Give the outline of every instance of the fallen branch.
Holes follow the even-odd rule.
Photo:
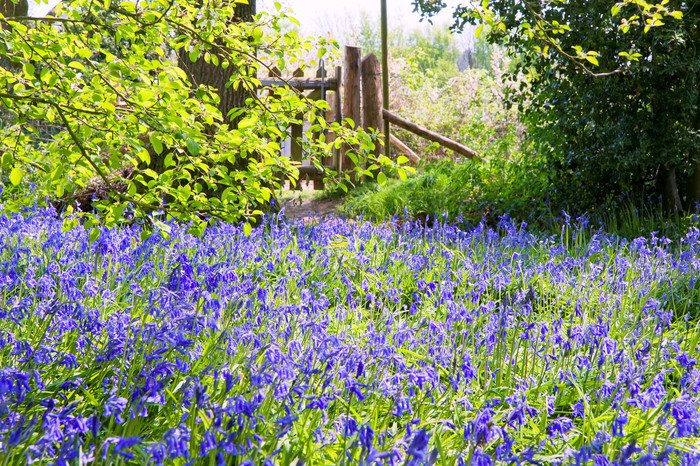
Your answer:
[[[390,135],[391,144],[397,147],[401,153],[402,153],[412,162],[410,163],[416,164],[420,163],[420,157],[415,154],[407,145],[392,133]]]
[[[424,138],[438,143],[448,149],[449,149],[470,159],[481,158],[481,154],[455,141],[445,137],[407,120],[383,108],[383,117],[391,123]]]

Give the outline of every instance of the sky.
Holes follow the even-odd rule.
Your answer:
[[[366,12],[370,18],[380,18],[380,0],[276,0],[285,8],[290,8],[294,11],[294,15],[300,22],[306,33],[313,34],[324,34],[336,23],[343,24],[360,16],[361,12]],[[400,22],[406,29],[410,29],[421,26],[419,14],[413,12],[412,0],[387,0],[388,20],[390,28]],[[55,0],[49,0],[48,4],[43,1],[40,3],[35,0],[30,0],[30,14],[35,15],[45,14],[59,2]],[[446,0],[448,7],[437,17],[433,19],[433,23],[449,23],[451,18],[450,6],[454,6],[460,3],[459,0]],[[258,0],[258,10],[273,9],[274,0]]]
[[[277,0],[283,7],[290,8],[294,11],[294,16],[300,21],[304,31],[310,34],[325,34],[338,23],[342,24],[357,19],[363,11],[371,18],[380,18],[380,0]],[[412,0],[387,0],[388,20],[389,29],[399,24],[406,29],[411,29],[424,26],[425,22],[420,23],[420,15],[413,12]],[[451,23],[451,7],[458,5],[460,0],[446,0],[448,7],[438,16],[433,18],[434,24]],[[271,8],[275,0],[261,0],[262,8]]]
[[[356,28],[359,24],[362,13],[366,13],[370,19],[379,21],[381,0],[277,0],[284,9],[293,9],[293,16],[301,23],[301,34],[323,36],[328,34],[337,39]],[[412,0],[387,0],[388,20],[389,30],[399,26],[405,31],[429,26],[426,21],[421,22],[419,14],[413,12]],[[444,0],[448,6],[437,16],[432,18],[433,24],[451,24],[452,20],[451,16],[452,8],[466,0]],[[59,2],[56,0],[49,0],[48,5],[44,0],[40,3],[36,0],[29,0],[29,14],[39,16],[45,14]],[[274,11],[274,0],[258,0],[257,11]],[[465,32],[459,43],[470,43],[473,32]]]

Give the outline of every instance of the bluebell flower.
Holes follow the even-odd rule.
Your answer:
[[[470,464],[473,466],[489,466],[493,465],[492,457],[483,452],[481,448],[476,448],[472,456]]]
[[[415,434],[407,450],[408,455],[411,455],[411,460],[407,464],[416,465],[423,464],[429,459],[428,446],[430,436],[425,429],[419,429]]]
[[[623,428],[628,422],[627,416],[620,412],[611,424],[613,436],[620,437],[624,436]]]
[[[686,394],[679,397],[672,401],[670,411],[673,418],[676,422],[676,427],[674,436],[679,437],[696,437],[700,432],[700,414],[698,411],[697,400]]]
[[[550,422],[548,428],[548,434],[550,438],[562,436],[562,437],[567,433],[573,428],[573,423],[570,418],[566,417],[558,417]]]

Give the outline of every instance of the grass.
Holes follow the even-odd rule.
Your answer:
[[[503,219],[491,229],[483,223],[466,232],[443,223],[428,229],[412,222],[374,224],[336,219],[314,226],[271,221],[246,237],[237,226],[221,225],[196,239],[175,225],[169,237],[157,234],[142,242],[137,227],[103,232],[95,243],[79,228],[67,231],[47,211],[0,219],[0,464],[330,464],[521,464],[526,462],[593,464],[696,464],[700,459],[700,373],[697,366],[700,306],[700,233],[694,229],[679,242],[653,236],[630,241],[566,223],[555,236],[533,235]]]
[[[351,216],[363,214],[368,218],[380,220],[394,217],[410,219],[441,218],[445,216],[448,220],[475,225],[484,220],[493,225],[505,214],[534,226],[551,229],[553,216],[546,203],[547,176],[536,167],[535,161],[519,156],[510,159],[500,158],[490,158],[480,161],[467,161],[455,164],[449,161],[427,163],[417,174],[404,181],[390,179],[384,186],[368,183],[351,192],[344,203],[344,212]]]

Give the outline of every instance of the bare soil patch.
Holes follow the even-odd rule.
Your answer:
[[[336,214],[342,203],[342,199],[316,198],[311,195],[313,189],[310,183],[302,183],[302,190],[296,195],[281,201],[281,205],[284,209],[284,215],[288,220],[293,221],[301,219],[306,223],[310,222],[315,219],[318,220],[330,215]]]

